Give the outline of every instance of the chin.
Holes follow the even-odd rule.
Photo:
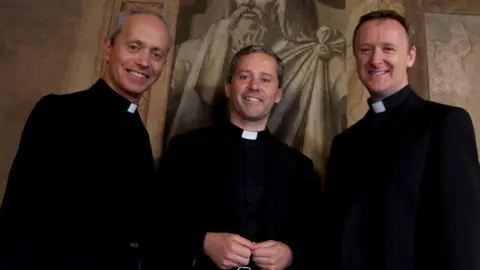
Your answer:
[[[259,116],[246,116],[246,120],[250,122],[257,122],[263,120],[263,117]]]
[[[263,114],[256,113],[258,114],[251,113],[249,114],[250,113],[245,113],[244,115],[247,120],[252,122],[256,122],[264,119],[265,117],[265,115]]]
[[[387,90],[389,89],[383,88],[382,89],[376,88],[372,88],[374,89],[369,88],[369,92],[371,97],[375,99],[382,99],[388,97],[391,93]]]
[[[388,84],[382,83],[372,83],[367,81],[367,82],[363,83],[370,92],[379,93],[384,92],[389,87]]]
[[[141,94],[147,90],[149,86],[138,85],[136,84],[135,84],[128,83],[124,84],[124,89],[128,92],[132,94]]]
[[[367,85],[367,89],[371,92],[375,93],[379,93],[383,92],[385,88],[384,87],[372,86]]]

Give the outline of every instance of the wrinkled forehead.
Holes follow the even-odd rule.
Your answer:
[[[136,14],[130,16],[125,20],[120,33],[124,38],[129,39],[133,39],[141,41],[150,45],[151,46],[157,46],[163,49],[167,47],[169,39],[168,32],[165,24],[161,20],[154,16],[149,14]]]
[[[266,5],[268,5],[276,2],[279,0],[236,0],[236,2],[237,6],[246,5],[250,3],[254,3],[255,5],[261,9],[264,9]]]

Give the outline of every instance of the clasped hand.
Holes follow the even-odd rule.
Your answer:
[[[227,233],[207,233],[204,242],[204,250],[207,256],[209,256],[220,269],[229,269],[248,265],[251,260],[259,267],[263,270],[282,270],[288,267],[292,260],[292,252],[288,246],[278,241],[267,241],[259,243],[254,243],[238,235]]]

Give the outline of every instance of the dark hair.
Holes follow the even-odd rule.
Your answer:
[[[284,66],[281,60],[274,52],[267,48],[259,45],[252,45],[243,48],[236,53],[232,59],[229,65],[227,77],[227,82],[230,83],[232,82],[232,79],[236,71],[238,60],[243,56],[248,55],[254,53],[262,53],[271,56],[276,62],[277,72],[278,84],[279,89],[282,87],[283,77]]]
[[[353,48],[355,48],[355,40],[358,29],[362,26],[365,22],[375,20],[384,20],[391,19],[396,21],[402,25],[405,30],[408,40],[409,46],[413,46],[413,38],[410,31],[409,25],[406,19],[401,15],[395,11],[391,10],[378,10],[363,15],[361,16],[353,34],[353,40],[352,44],[354,45]]]

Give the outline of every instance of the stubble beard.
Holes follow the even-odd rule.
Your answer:
[[[261,112],[257,113],[254,115],[250,115],[248,114],[248,110],[245,108],[244,107],[242,111],[241,109],[241,113],[240,115],[243,120],[250,122],[259,122],[265,120],[268,116],[269,115],[268,110],[264,110]]]

